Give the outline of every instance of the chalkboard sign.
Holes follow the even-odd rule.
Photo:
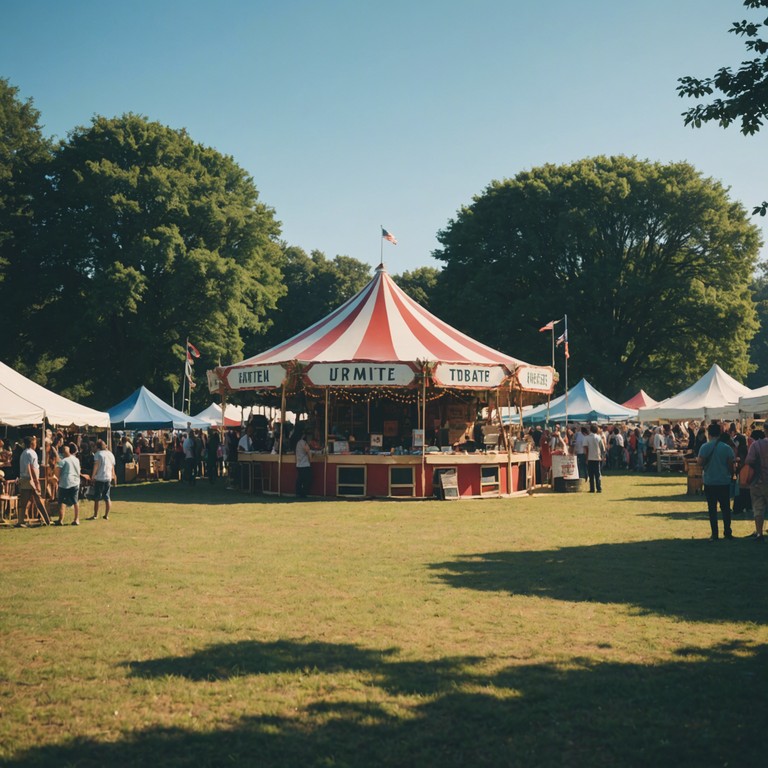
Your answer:
[[[455,499],[459,498],[458,482],[457,477],[457,473],[455,469],[445,469],[443,470],[439,470],[439,479],[442,499]]]

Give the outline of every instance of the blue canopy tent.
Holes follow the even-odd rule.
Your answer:
[[[611,400],[596,390],[585,378],[568,391],[567,402],[567,422],[620,422],[637,419],[637,410],[627,408]],[[566,396],[563,395],[550,401],[548,412],[547,403],[523,411],[523,423],[527,425],[545,423],[548,417],[549,423],[564,423],[566,419]],[[508,420],[514,423],[519,423],[519,415]]]
[[[193,417],[175,409],[143,386],[141,386],[127,398],[107,411],[109,415],[112,429],[142,430],[149,429],[209,429],[211,425],[207,421]]]

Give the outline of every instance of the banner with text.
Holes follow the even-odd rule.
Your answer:
[[[227,372],[226,379],[228,387],[233,390],[244,389],[271,389],[281,387],[286,377],[286,372],[282,365],[254,365],[232,368]]]
[[[415,379],[415,371],[409,366],[404,364],[359,363],[313,363],[303,372],[309,383],[315,386],[392,386],[399,387],[412,385]]]
[[[515,374],[521,389],[525,391],[548,393],[552,391],[555,383],[554,376],[554,371],[551,367],[527,366],[518,367]]]
[[[506,377],[506,370],[501,365],[489,366],[440,363],[434,368],[433,377],[437,386],[464,388],[479,388],[488,389],[500,386]]]

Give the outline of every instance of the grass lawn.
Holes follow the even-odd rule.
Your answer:
[[[232,765],[287,766],[765,766],[768,707],[768,546],[741,538],[753,530],[751,521],[735,519],[736,540],[710,543],[703,497],[687,497],[682,476],[608,476],[603,495],[542,493],[523,499],[443,502],[296,502],[249,496],[202,484],[193,489],[170,482],[118,488],[111,518],[62,528],[0,530],[0,566],[3,597],[0,608],[0,763],[13,766]]]

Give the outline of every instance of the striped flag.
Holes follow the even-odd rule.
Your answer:
[[[382,227],[382,238],[392,243],[393,245],[397,245],[397,240],[394,235]]]
[[[552,320],[554,321],[550,321],[539,329],[539,332],[542,332],[554,330],[554,326],[556,321]]]
[[[564,343],[564,354],[566,359],[570,358],[569,357],[569,352],[568,335],[566,330],[556,341],[556,345],[559,346]]]
[[[190,388],[194,388],[195,384],[193,378],[193,360],[188,350],[185,365],[185,375],[189,384]]]
[[[201,354],[197,348],[193,344],[187,340],[187,346],[188,356],[190,353],[196,358],[200,358]]]

